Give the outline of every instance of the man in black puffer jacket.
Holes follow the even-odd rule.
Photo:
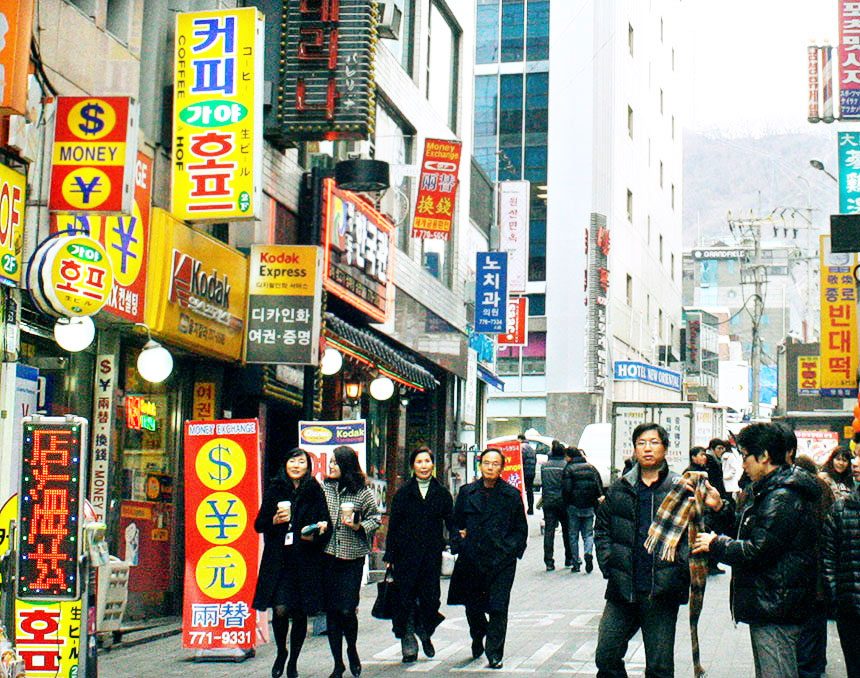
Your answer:
[[[774,424],[757,423],[746,427],[737,436],[738,447],[744,459],[744,469],[753,482],[748,491],[749,496],[735,516],[729,502],[724,502],[717,491],[709,483],[706,505],[717,512],[713,524],[737,524],[737,539],[710,533],[699,534],[693,552],[711,552],[718,561],[732,566],[731,610],[735,620],[748,623],[757,677],[797,676],[796,647],[803,621],[814,603],[817,574],[816,550],[818,525],[815,517],[821,489],[809,472],[786,464],[785,438]]]
[[[857,641],[856,631],[860,626],[860,459],[855,457],[852,462],[852,471],[855,482],[855,489],[849,497],[837,501],[832,510],[830,517],[825,523],[822,539],[822,549],[823,571],[832,607],[836,610],[837,627],[846,664],[848,678],[860,678],[860,645]]]
[[[597,511],[594,535],[598,564],[607,581],[606,602],[599,628],[596,661],[599,677],[626,676],[624,658],[630,638],[641,628],[646,656],[646,677],[667,678],[674,675],[674,647],[676,623],[679,606],[687,602],[689,595],[689,549],[685,537],[680,541],[675,562],[664,561],[646,551],[644,544],[657,510],[679,476],[670,472],[665,460],[669,439],[666,430],[656,423],[638,425],[632,434],[635,462],[629,471],[609,487]]]

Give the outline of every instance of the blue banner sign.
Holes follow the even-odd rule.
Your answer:
[[[860,213],[860,132],[845,132],[839,131],[838,136],[839,187],[840,209],[840,214],[851,214]]]
[[[614,381],[637,381],[680,392],[682,388],[681,374],[672,370],[634,361],[614,361]]]
[[[508,252],[503,252],[477,252],[476,278],[475,331],[479,333],[498,334],[504,334],[506,330],[508,293]]]

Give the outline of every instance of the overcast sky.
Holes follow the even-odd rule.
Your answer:
[[[688,26],[686,50],[692,55],[689,61],[694,94],[687,107],[687,127],[700,131],[719,131],[725,134],[740,135],[796,130],[812,131],[806,120],[807,93],[806,48],[810,43],[837,42],[837,0],[686,0]]]

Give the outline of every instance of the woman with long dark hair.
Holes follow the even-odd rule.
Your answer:
[[[341,678],[345,671],[342,655],[343,638],[346,639],[350,672],[356,677],[360,675],[362,668],[357,649],[358,620],[357,609],[365,559],[370,550],[373,534],[380,525],[379,509],[372,491],[367,486],[365,474],[360,467],[356,450],[347,446],[338,446],[329,461],[329,471],[323,487],[333,531],[325,549],[327,636],[335,665],[329,678]]]
[[[410,663],[417,660],[418,652],[417,634],[426,657],[433,657],[435,653],[431,638],[436,628],[444,618],[440,613],[440,580],[443,552],[446,543],[444,527],[450,535],[452,527],[453,499],[450,493],[433,475],[435,464],[433,453],[428,447],[419,447],[411,453],[410,460],[413,476],[397,492],[392,500],[384,560],[391,565],[399,596],[398,609],[393,620],[393,632],[401,641],[403,663]]]
[[[297,662],[307,631],[307,617],[323,609],[321,566],[323,543],[329,535],[328,526],[329,517],[322,489],[311,473],[312,465],[308,452],[300,448],[294,448],[285,455],[285,459],[266,491],[254,525],[257,532],[264,534],[264,547],[253,604],[256,610],[273,609],[272,626],[278,652],[271,673],[273,678],[283,676],[285,664],[289,678],[298,677]],[[289,652],[285,644],[291,619],[292,623]]]
[[[819,476],[827,482],[833,493],[835,499],[850,497],[853,491],[854,483],[851,468],[852,455],[850,450],[843,446],[836,446],[825,463]]]

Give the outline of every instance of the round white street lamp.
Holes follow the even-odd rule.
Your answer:
[[[395,388],[394,382],[389,378],[385,376],[380,376],[371,381],[369,388],[370,394],[374,399],[382,401],[387,400],[394,394]]]
[[[141,351],[137,359],[137,369],[141,377],[147,381],[154,383],[160,383],[169,377],[173,369],[174,362],[172,356],[169,351],[156,341],[149,339]]]
[[[335,349],[327,346],[322,356],[320,364],[320,370],[322,374],[328,376],[336,374],[341,370],[343,363],[343,357],[341,353]]]
[[[69,352],[79,352],[89,347],[95,336],[95,327],[92,319],[88,316],[67,318],[63,317],[56,319],[53,331],[55,340],[60,347]]]

